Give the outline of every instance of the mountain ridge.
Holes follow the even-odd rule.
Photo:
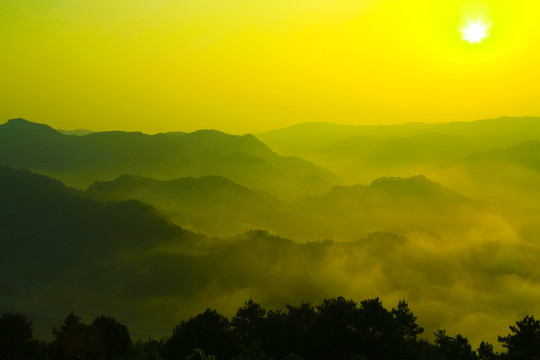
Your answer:
[[[325,181],[315,185],[322,189],[329,188],[336,177],[328,171],[300,158],[279,156],[253,135],[231,135],[215,130],[200,130],[190,133],[164,133],[149,135],[138,132],[125,132],[121,131],[97,132],[79,136],[64,135],[47,125],[34,123],[21,119],[14,119],[0,126],[0,164],[38,171],[60,179],[71,186],[83,188],[97,180],[111,180],[120,175],[126,173],[163,179],[171,179],[180,177],[213,175],[227,177],[238,183],[252,187],[278,193],[282,190],[289,195],[302,190],[299,183],[316,175]]]
[[[489,136],[499,136],[503,135],[514,139],[518,142],[532,133],[540,136],[540,118],[531,116],[515,117],[506,116],[497,118],[471,121],[437,122],[432,123],[412,122],[400,124],[364,125],[351,125],[328,123],[318,123],[310,122],[297,124],[287,127],[256,134],[257,137],[278,153],[291,154],[302,156],[340,141],[350,139],[356,136],[362,136],[378,138],[409,136],[430,131],[448,135]]]

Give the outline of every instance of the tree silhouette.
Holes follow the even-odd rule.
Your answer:
[[[101,346],[102,342],[102,336],[97,328],[83,323],[81,318],[72,313],[68,315],[60,329],[53,328],[54,340],[52,346],[53,352],[55,359],[65,359],[67,360],[85,358],[86,359],[97,359],[104,356],[104,351]]]
[[[500,357],[494,352],[493,345],[487,342],[482,341],[477,350],[479,360],[496,360]]]
[[[263,329],[262,330],[266,310],[256,303],[251,299],[244,303],[243,307],[239,308],[236,314],[231,320],[231,324],[235,332],[245,346],[249,345],[255,341],[260,341]]]
[[[127,360],[163,360],[163,357],[159,354],[158,343],[151,339],[145,342],[139,341],[135,341],[130,348],[128,354],[124,356],[122,360],[126,359]]]
[[[101,336],[101,347],[104,353],[105,359],[114,359],[126,354],[129,350],[132,343],[127,327],[111,317],[103,316],[99,316],[93,321],[92,326],[98,330]]]
[[[241,346],[241,352],[237,356],[232,359],[234,360],[274,360],[269,354],[265,352],[257,341],[253,341],[249,346]]]
[[[508,349],[508,359],[515,360],[540,360],[540,321],[535,320],[534,316],[526,316],[522,319],[517,321],[515,326],[510,326],[511,334],[504,336],[499,336],[498,339],[502,346]]]
[[[32,337],[32,322],[23,314],[5,313],[0,316],[0,360],[275,360],[335,360],[540,360],[540,322],[532,316],[527,316],[510,326],[511,334],[499,337],[499,341],[508,351],[500,354],[495,352],[492,344],[482,341],[475,353],[466,337],[460,335],[450,336],[443,330],[436,330],[434,343],[418,337],[422,330],[405,301],[400,301],[397,307],[389,312],[378,298],[361,301],[359,307],[355,301],[339,297],[324,300],[321,304],[315,307],[308,303],[302,303],[298,306],[286,305],[286,311],[274,310],[267,311],[252,300],[247,301],[239,310],[231,322],[216,311],[209,309],[177,325],[169,339],[140,341],[132,343],[127,327],[111,317],[99,316],[90,324],[83,323],[80,317],[70,313],[59,328],[53,328],[53,341],[49,344],[39,342]],[[258,339],[246,345],[247,339]]]
[[[383,307],[382,303],[379,298],[362,300],[359,312],[361,321],[358,329],[361,335],[362,351],[370,359],[381,359],[394,358],[399,354],[403,354],[402,341],[403,336],[393,314]],[[414,327],[410,323],[408,327]]]
[[[313,331],[313,326],[318,315],[313,305],[303,302],[298,306],[286,305],[287,312],[285,322],[286,320],[286,333],[289,345],[287,351],[291,351],[305,358],[312,358],[311,354],[315,346],[312,335]]]
[[[419,334],[423,333],[424,329],[416,323],[417,318],[411,310],[405,300],[401,300],[398,304],[397,308],[392,309],[391,313],[396,321],[399,330],[402,336],[405,341],[415,341]]]
[[[290,353],[288,354],[281,359],[283,360],[304,360],[301,357],[294,353]]]
[[[38,346],[38,342],[33,339],[33,331],[32,322],[25,315],[18,313],[4,313],[0,318],[0,359],[7,360],[20,360],[33,359],[37,354]]]
[[[314,352],[310,355],[315,359],[327,359],[332,358],[338,360],[347,360],[354,354],[360,352],[360,335],[358,331],[361,317],[357,304],[352,300],[347,300],[341,296],[340,298],[324,299],[322,304],[317,307],[317,316],[313,328],[313,348]]]
[[[214,355],[219,359],[226,359],[231,357],[235,351],[235,345],[230,328],[229,320],[218,313],[215,310],[207,309],[204,313],[196,315],[187,321],[183,321],[173,329],[173,334],[167,344],[170,359],[182,360],[187,356],[191,354],[194,349],[200,349],[209,355]]]
[[[454,337],[448,336],[445,330],[438,330],[434,333],[435,337],[435,342],[440,352],[446,359],[457,360],[477,360],[476,354],[472,350],[472,348],[467,339],[458,334]]]
[[[217,360],[216,356],[214,355],[206,355],[206,354],[203,350],[199,349],[194,349],[192,353],[184,359],[187,360]]]
[[[262,324],[260,335],[260,346],[275,359],[280,359],[292,351],[293,345],[291,335],[292,335],[287,322],[287,315],[279,310],[275,311],[270,309],[267,313]]]

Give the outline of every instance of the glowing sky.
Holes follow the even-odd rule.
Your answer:
[[[513,115],[540,115],[540,23],[537,19],[540,3],[533,1],[375,0],[0,0],[0,122],[18,116],[60,128],[118,129],[151,132],[213,128],[233,132],[257,132],[307,121],[324,121],[353,124],[467,120]],[[480,20],[490,23],[489,37],[480,44],[470,44],[462,39],[463,23]]]

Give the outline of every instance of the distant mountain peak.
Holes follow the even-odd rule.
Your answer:
[[[36,134],[37,133],[43,133],[56,134],[61,135],[56,130],[49,126],[45,124],[35,123],[22,118],[16,118],[10,119],[4,124],[0,125],[8,129],[19,131]]]
[[[190,134],[195,135],[199,135],[197,134],[204,135],[210,135],[223,136],[227,136],[230,134],[227,134],[221,131],[214,129],[201,129],[194,131]]]
[[[6,124],[13,126],[19,126],[21,125],[26,126],[43,125],[45,124],[40,124],[29,121],[23,118],[12,118],[14,119],[9,119]]]
[[[90,130],[84,129],[67,130],[61,129],[56,129],[56,131],[64,135],[77,136],[82,136],[94,133],[95,132]]]
[[[404,178],[387,176],[389,177],[382,177],[374,180],[371,184],[371,186],[375,186],[389,184],[396,184],[411,183],[436,184],[438,184],[428,179],[423,175],[417,175],[413,176]]]
[[[446,199],[451,199],[469,202],[471,199],[457,192],[450,188],[446,187],[439,183],[429,179],[423,175],[417,175],[405,178],[395,177],[385,177],[374,180],[369,187],[377,191],[382,191],[393,195],[394,196],[400,196],[402,195],[411,197],[434,196],[442,197]]]
[[[17,122],[26,123],[30,123],[29,121],[23,118],[12,118],[14,119],[10,119],[9,118],[8,123],[19,123]]]

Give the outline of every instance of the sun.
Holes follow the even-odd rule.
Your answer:
[[[466,26],[462,30],[463,35],[462,39],[467,42],[471,44],[478,44],[488,37],[488,26],[480,21],[472,22],[474,21],[469,21]]]

